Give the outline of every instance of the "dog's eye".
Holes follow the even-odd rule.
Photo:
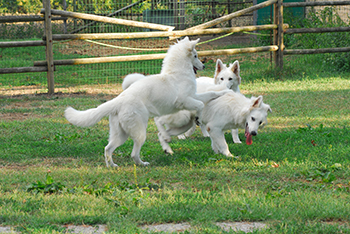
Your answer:
[[[221,78],[219,79],[223,81],[224,79],[225,78]]]
[[[234,79],[230,78],[229,78],[230,81]]]
[[[255,118],[253,117],[250,118],[252,119],[250,120],[255,121]]]
[[[197,55],[194,55],[195,58],[197,58]]]

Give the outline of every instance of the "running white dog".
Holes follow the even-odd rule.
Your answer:
[[[263,103],[263,96],[249,98],[250,99],[239,93],[231,92],[211,101],[206,104],[202,112],[202,123],[205,124],[207,130],[210,136],[212,148],[214,152],[223,154],[229,157],[233,156],[230,152],[224,136],[224,131],[234,128],[245,128],[246,143],[251,146],[252,142],[252,136],[257,136],[259,127],[267,124],[267,117],[268,111],[273,112],[268,104]]]
[[[214,92],[209,92],[202,94],[196,94],[196,87],[195,74],[197,70],[201,70],[205,67],[198,58],[195,46],[199,40],[191,41],[187,37],[174,45],[170,46],[162,65],[161,73],[156,75],[150,75],[131,85],[117,97],[95,108],[82,111],[78,111],[69,106],[66,110],[64,115],[68,121],[75,125],[85,127],[94,125],[98,122],[105,116],[109,115],[110,127],[109,142],[105,149],[105,159],[106,165],[115,167],[119,166],[113,162],[112,157],[114,150],[125,142],[130,135],[134,143],[131,155],[137,165],[148,165],[148,162],[143,162],[140,158],[140,150],[146,139],[146,134],[148,119],[152,116],[161,116],[177,112],[183,109],[193,110],[200,113],[204,106],[203,102],[216,98],[228,91]]]

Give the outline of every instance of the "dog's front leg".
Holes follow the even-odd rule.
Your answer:
[[[233,140],[233,142],[238,144],[242,143],[239,138],[238,131],[238,129],[232,129],[231,132]]]
[[[230,92],[234,92],[232,90],[228,89],[225,90],[216,92],[215,91],[211,91],[203,93],[196,93],[196,99],[202,101],[204,103],[206,103],[223,95]]]
[[[222,130],[222,129],[212,126],[209,124],[208,123],[207,127],[210,137],[212,141],[212,147],[215,152],[217,152],[217,151],[228,157],[233,157],[233,156],[230,152],[227,144],[225,138],[224,133]]]

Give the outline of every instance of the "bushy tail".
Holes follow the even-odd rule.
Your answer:
[[[65,118],[71,123],[77,126],[84,127],[88,127],[93,125],[100,121],[103,117],[116,112],[116,104],[113,99],[109,101],[102,104],[96,108],[89,109],[84,111],[79,111],[71,107],[68,107],[65,111]]]
[[[123,81],[122,86],[123,90],[125,90],[131,85],[137,81],[146,77],[142,74],[138,73],[132,73],[134,74],[130,74],[125,77]]]

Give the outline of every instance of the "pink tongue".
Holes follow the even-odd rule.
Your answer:
[[[246,133],[246,143],[247,145],[251,145],[253,143],[252,140],[252,135],[248,133],[247,135]]]

